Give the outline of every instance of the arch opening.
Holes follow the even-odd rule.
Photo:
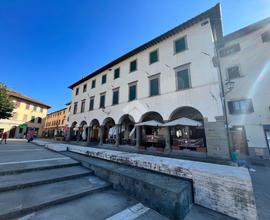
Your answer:
[[[175,125],[169,127],[170,139],[171,145],[173,150],[189,152],[195,152],[206,153],[207,149],[205,133],[203,116],[200,111],[192,107],[181,107],[174,110],[170,116],[170,122],[174,122]]]
[[[107,144],[115,144],[116,138],[116,131],[115,122],[113,118],[110,117],[106,118],[103,122],[104,130],[103,137],[100,138],[103,138],[103,142]]]
[[[119,121],[120,130],[119,137],[119,141],[120,145],[130,145],[134,146],[136,143],[136,138],[135,125],[135,121],[133,117],[128,114],[126,114],[122,116]]]

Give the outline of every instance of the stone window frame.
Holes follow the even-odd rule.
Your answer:
[[[160,75],[162,74],[158,73],[156,74],[155,74],[151,76],[148,77],[149,81],[149,97],[152,97],[157,96],[161,94],[160,89]],[[158,94],[152,95],[151,94],[151,80],[155,80],[153,79],[158,79]]]
[[[194,88],[192,87],[191,74],[191,63],[187,63],[185,64],[184,64],[174,68],[175,74],[175,79],[176,91],[182,91]],[[187,88],[182,89],[178,88],[178,78],[177,73],[182,70],[186,70],[184,69],[188,69],[188,75],[189,83],[189,87]]]

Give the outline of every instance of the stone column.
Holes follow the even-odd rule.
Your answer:
[[[136,126],[136,147],[139,148],[141,143],[141,126]]]
[[[104,125],[101,125],[100,128],[99,135],[100,133],[100,138],[99,145],[103,145],[103,141],[104,131]]]
[[[80,127],[77,132],[77,134],[76,141],[79,142],[80,136]]]
[[[87,144],[90,144],[91,140],[92,127],[90,125],[88,128],[87,140]]]
[[[116,139],[115,146],[118,147],[119,147],[120,141],[120,126],[122,125],[118,124],[114,126],[116,126]]]
[[[70,141],[71,139],[71,129],[73,128],[69,127],[67,129],[66,138],[65,136],[65,141]]]
[[[164,152],[169,153],[171,150],[171,144],[170,131],[170,127],[165,127],[165,147]]]

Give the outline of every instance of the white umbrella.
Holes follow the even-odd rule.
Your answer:
[[[117,128],[115,125],[113,128],[112,126],[109,130],[109,135],[110,137],[117,134]]]
[[[135,127],[134,127],[129,134],[129,137],[132,137],[135,132]]]
[[[151,121],[140,122],[142,123],[135,124],[135,126],[150,126],[154,127],[158,126],[162,126],[163,124],[159,122],[154,120],[149,120]]]
[[[175,126],[179,125],[188,126],[201,126],[202,124],[201,122],[194,120],[184,117],[180,118],[179,118],[175,120],[165,123],[163,126]]]

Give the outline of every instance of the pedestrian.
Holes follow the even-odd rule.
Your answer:
[[[31,142],[33,140],[34,134],[34,130],[30,129],[27,133],[27,138],[28,142]]]
[[[4,141],[6,145],[7,143],[7,132],[4,132],[2,136],[2,143]]]

